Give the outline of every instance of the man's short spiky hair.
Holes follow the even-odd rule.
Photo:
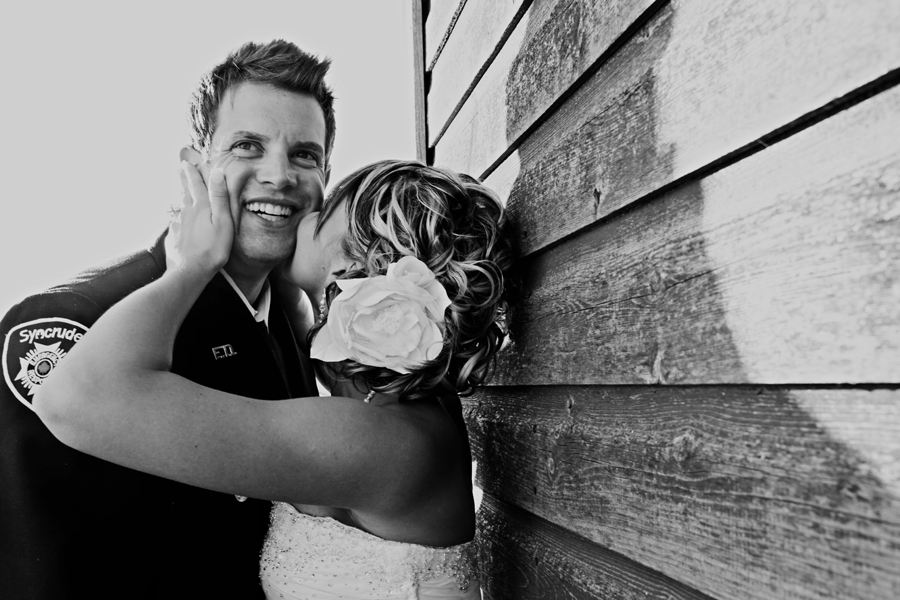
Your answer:
[[[233,52],[221,63],[204,75],[191,98],[189,118],[191,126],[192,146],[200,152],[207,152],[216,126],[217,110],[227,90],[233,86],[246,82],[270,85],[276,88],[313,97],[322,109],[325,118],[326,132],[326,157],[330,155],[335,135],[334,96],[324,80],[330,66],[330,60],[318,58],[303,51],[294,44],[283,40],[274,40],[264,44],[248,42]]]

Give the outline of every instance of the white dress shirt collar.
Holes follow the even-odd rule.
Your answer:
[[[271,300],[271,289],[267,279],[265,283],[257,301],[257,307],[255,308],[250,303],[231,277],[223,268],[220,272],[238,295],[253,316],[256,322],[265,322],[267,329],[269,325],[269,315]]]

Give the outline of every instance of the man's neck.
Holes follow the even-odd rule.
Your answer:
[[[225,265],[224,270],[229,275],[251,305],[255,305],[263,288],[268,275],[268,271],[261,273],[257,271],[250,273],[229,263]]]

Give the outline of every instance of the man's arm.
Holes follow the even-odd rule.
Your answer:
[[[84,295],[67,289],[60,289],[31,296],[14,306],[0,322],[0,335],[3,341],[2,364],[4,383],[2,394],[4,399],[15,400],[33,411],[32,400],[35,393],[54,372],[65,357],[80,340],[102,313],[102,309],[92,300]]]

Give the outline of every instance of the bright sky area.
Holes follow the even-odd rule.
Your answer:
[[[1,121],[5,136],[0,163],[4,195],[0,234],[0,314],[26,295],[55,284],[86,268],[150,245],[168,223],[167,208],[179,199],[178,149],[189,141],[186,115],[188,98],[201,75],[243,42],[284,38],[315,54],[333,60],[328,80],[336,94],[337,137],[332,160],[332,184],[361,165],[383,158],[415,158],[415,134],[411,12],[409,0],[262,1],[236,2],[232,0],[128,3],[87,1],[77,2],[17,2],[5,9],[0,32],[0,48],[4,57]]]

